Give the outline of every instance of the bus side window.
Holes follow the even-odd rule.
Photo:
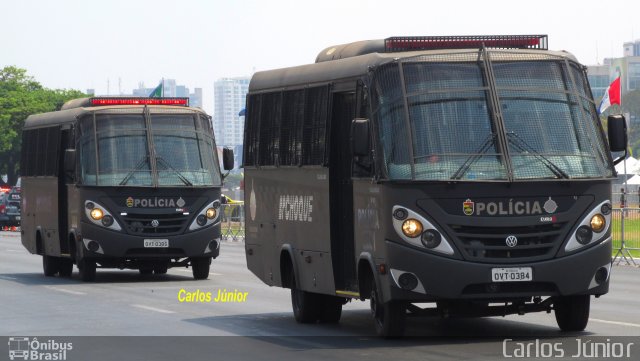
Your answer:
[[[373,165],[372,152],[370,151],[365,155],[360,155],[352,154],[353,158],[352,165],[352,177],[359,178],[373,177]],[[357,108],[356,117],[362,119],[370,119],[369,114],[369,109],[367,93],[365,86],[359,80],[357,90]],[[371,122],[370,120],[366,122],[368,129],[366,132],[369,138],[369,148],[372,148],[371,137]],[[350,136],[353,140],[354,133]],[[351,129],[352,133],[354,129],[353,126]]]

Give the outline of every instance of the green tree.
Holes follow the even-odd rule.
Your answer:
[[[0,69],[0,173],[7,174],[9,184],[14,184],[18,176],[22,137],[22,129],[25,119],[32,114],[58,110],[67,100],[87,96],[83,93],[75,90],[46,89],[33,78],[27,74],[27,70],[11,66]]]

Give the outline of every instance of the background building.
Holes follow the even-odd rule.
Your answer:
[[[618,75],[621,75],[621,87],[623,96],[632,91],[640,90],[640,39],[633,42],[625,42],[623,46],[623,57],[617,58],[605,59],[603,65],[598,65],[588,66],[587,69],[589,80],[594,99],[598,102],[603,95],[606,88]]]
[[[176,80],[174,79],[164,79],[163,93],[165,97],[189,97],[189,106],[202,108],[202,88],[194,88],[194,92],[190,94],[190,89],[184,85],[177,85]],[[149,88],[145,87],[144,83],[140,82],[137,89],[133,89],[132,94],[134,96],[147,97],[154,90],[157,85]]]
[[[237,77],[235,78],[221,78],[214,82],[214,109],[213,123],[217,144],[223,146],[232,147],[243,144],[244,117],[237,114],[246,107],[246,97],[250,81],[250,77]]]

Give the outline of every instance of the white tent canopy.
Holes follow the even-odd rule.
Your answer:
[[[632,157],[628,157],[625,161],[621,162],[615,166],[616,172],[619,174],[625,174],[625,162],[626,164],[626,174],[637,174],[640,169],[640,161]]]

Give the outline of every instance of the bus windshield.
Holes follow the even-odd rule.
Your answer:
[[[86,185],[109,186],[219,186],[221,182],[214,139],[209,129],[206,117],[193,113],[180,113],[164,111],[146,115],[141,111],[134,113],[129,108],[119,113],[115,111],[93,113],[80,120],[80,158],[82,183]]]
[[[480,60],[477,52],[465,58],[464,54],[456,54],[457,59],[445,61],[445,56],[425,56],[393,62],[379,68],[374,75],[372,105],[383,156],[383,167],[389,179],[426,180],[509,180],[598,178],[613,177],[612,166],[601,132],[598,127],[598,118],[589,92],[584,74],[577,64],[548,57],[544,59],[513,59],[507,54],[496,53],[491,64]]]

